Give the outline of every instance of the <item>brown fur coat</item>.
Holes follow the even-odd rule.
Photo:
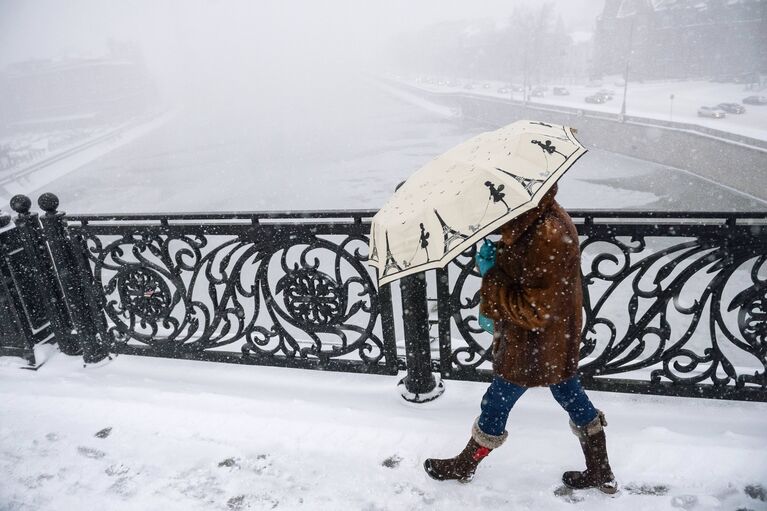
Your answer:
[[[496,264],[483,278],[481,289],[481,312],[495,321],[494,372],[509,381],[525,387],[556,384],[574,375],[578,367],[582,317],[582,291],[580,273],[580,252],[576,228],[569,215],[554,199],[556,192],[556,185],[543,198],[538,206],[501,227],[502,238],[498,244]]]

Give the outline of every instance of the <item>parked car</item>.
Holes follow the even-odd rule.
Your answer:
[[[544,97],[545,90],[546,89],[540,86],[536,86],[538,87],[533,88],[531,92],[531,96],[534,97]]]
[[[600,104],[605,103],[607,100],[605,96],[599,93],[597,93],[592,95],[585,98],[585,102],[587,103]]]
[[[502,94],[508,94],[511,92],[511,88],[504,86],[501,87],[497,89],[497,93]]]
[[[726,117],[726,112],[716,107],[701,106],[698,110],[697,114],[700,117],[718,118],[722,118]]]
[[[553,94],[557,96],[565,96],[570,95],[570,93],[568,89],[564,87],[554,87],[553,90]]]
[[[745,113],[745,109],[742,105],[735,103],[721,103],[715,106],[727,113],[736,114],[741,114]]]
[[[512,85],[511,88],[513,92],[523,92],[524,90],[524,88],[522,86],[518,85]]]
[[[490,89],[491,87],[492,86],[488,83],[484,83],[486,84],[483,84],[483,88],[486,89]]]
[[[767,104],[767,97],[763,96],[750,96],[743,99],[742,103],[746,104],[757,105],[763,105]]]
[[[463,88],[466,90],[470,90],[474,89],[474,85],[471,83],[466,83]]]
[[[602,89],[597,92],[597,94],[600,94],[604,96],[606,100],[612,100],[614,96],[614,91],[612,90],[606,89]]]

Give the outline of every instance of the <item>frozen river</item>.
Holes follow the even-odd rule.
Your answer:
[[[71,213],[160,212],[314,209],[376,209],[390,196],[394,186],[434,156],[487,128],[451,117],[449,113],[395,97],[364,80],[352,79],[334,84],[315,83],[305,88],[295,86],[275,97],[237,93],[235,98],[220,93],[197,97],[181,105],[174,116],[154,130],[76,164],[71,172],[52,172],[51,177],[18,183],[12,193],[27,193],[34,197],[47,190],[59,195],[63,209]],[[746,211],[767,209],[766,203],[676,169],[594,149],[581,159],[562,181],[558,200],[568,208]]]

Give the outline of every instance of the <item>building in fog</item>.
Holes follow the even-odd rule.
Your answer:
[[[99,58],[71,58],[52,60],[33,60],[9,65],[0,75],[0,124],[12,129],[46,129],[64,127],[76,127],[118,120],[145,112],[155,100],[156,94],[155,87],[139,55],[118,46],[107,56]]]
[[[680,78],[734,78],[748,81],[757,80],[756,73],[767,73],[767,0],[606,0],[603,11],[597,19],[594,42],[593,73],[598,76],[610,74],[622,74],[626,66],[626,59],[630,54],[630,76],[635,79]]]

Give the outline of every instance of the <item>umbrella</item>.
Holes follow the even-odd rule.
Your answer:
[[[376,268],[381,285],[408,275],[445,266],[454,258],[510,220],[535,207],[543,196],[557,181],[586,151],[574,136],[575,129],[559,125],[523,120],[494,131],[480,134],[462,143],[430,161],[408,179],[373,218],[370,236],[369,263]]]

